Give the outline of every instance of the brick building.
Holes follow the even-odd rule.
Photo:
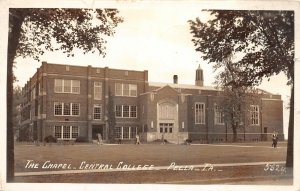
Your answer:
[[[226,121],[218,106],[220,99],[219,91],[212,87],[203,86],[203,70],[199,67],[196,71],[196,78],[195,85],[186,85],[178,84],[178,78],[175,74],[172,84],[148,82],[148,71],[139,71],[112,69],[107,67],[100,68],[53,64],[44,62],[23,88],[23,101],[21,109],[22,127],[30,132],[32,139],[41,141],[47,136],[52,135],[61,140],[74,140],[78,137],[85,137],[90,141],[96,138],[96,133],[101,133],[104,140],[108,140],[108,132],[109,109],[114,110],[116,123],[114,133],[115,139],[132,140],[138,133],[143,141],[152,141],[163,137],[170,142],[181,143],[187,138],[204,142],[232,141],[232,130]],[[242,124],[243,128],[238,128],[238,140],[247,141],[269,140],[273,131],[277,131],[280,139],[283,139],[283,103],[280,96],[264,92],[251,107],[249,124]],[[114,107],[109,107],[109,99],[111,99]]]

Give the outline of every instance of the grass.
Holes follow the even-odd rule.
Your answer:
[[[284,161],[286,157],[286,145],[282,143],[277,149],[271,148],[269,143],[253,143],[249,144],[237,144],[243,146],[255,146],[253,147],[236,147],[232,145],[226,145],[222,144],[216,145],[179,145],[167,144],[163,145],[157,144],[147,144],[135,145],[131,144],[115,145],[99,145],[93,144],[40,146],[28,145],[16,145],[15,150],[15,172],[43,171],[43,168],[33,169],[24,168],[29,159],[41,164],[49,160],[54,163],[64,163],[71,164],[73,168],[78,168],[82,162],[108,164],[115,166],[121,161],[128,164],[143,165],[167,166],[174,162],[179,165],[192,165],[208,163],[214,164],[223,163],[260,162],[269,161]],[[85,174],[74,174],[22,177],[16,177],[16,182],[84,182],[89,183],[93,182],[112,183],[153,183],[182,182],[189,183],[189,180],[193,182],[200,179],[209,180],[217,177],[221,178],[232,177],[236,178],[241,177],[259,175],[279,175],[278,173],[265,171],[263,166],[252,167],[246,166],[244,167],[224,167],[221,172],[217,171],[210,172],[194,171],[165,171],[167,170],[153,171],[125,172],[93,173]]]

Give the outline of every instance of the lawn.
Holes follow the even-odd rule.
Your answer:
[[[286,157],[286,144],[282,143],[279,147],[275,149],[270,147],[269,143],[252,143],[250,144],[235,144],[201,145],[147,144],[135,145],[131,144],[113,145],[82,144],[78,145],[53,145],[41,146],[17,144],[15,148],[15,172],[29,172],[51,170],[63,170],[61,169],[42,169],[41,167],[47,160],[51,163],[62,163],[69,164],[72,170],[74,169],[78,170],[84,161],[85,164],[100,164],[111,165],[115,169],[120,162],[124,164],[139,165],[168,166],[172,163],[176,163],[176,165],[198,165],[206,163],[216,164],[233,163],[258,162],[279,161],[284,161]],[[193,171],[173,171],[161,170],[157,171],[119,172],[92,173],[86,174],[77,174],[51,175],[51,179],[47,176],[16,177],[16,181],[25,182],[50,182],[50,180],[56,182],[82,182],[125,183],[147,183],[174,182],[191,180],[205,178],[207,179],[233,177],[261,175],[267,176],[280,175],[279,173],[265,171],[263,166],[258,167],[247,166],[243,167],[222,167],[220,172],[218,171],[205,172],[192,170]],[[37,168],[25,168],[29,159],[35,162],[33,163],[40,164]]]

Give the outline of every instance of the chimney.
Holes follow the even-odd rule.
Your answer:
[[[178,77],[179,76],[175,75],[173,77],[173,82],[174,84],[178,84]]]

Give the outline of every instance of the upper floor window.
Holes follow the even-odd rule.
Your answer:
[[[58,102],[54,102],[54,115],[57,116],[79,116],[80,114],[80,104],[78,103],[68,103]]]
[[[94,119],[96,120],[100,120],[101,118],[101,105],[99,104],[94,104]]]
[[[97,100],[101,100],[102,98],[102,83],[100,82],[94,82],[94,99]]]
[[[31,100],[34,100],[36,97],[36,88],[34,86],[31,92]]]
[[[73,80],[59,79],[55,79],[54,90],[55,93],[70,93],[79,94],[80,92],[80,81],[78,80]]]
[[[221,108],[219,107],[221,106],[215,105],[214,108],[214,115],[215,113],[214,118],[215,124],[224,124],[224,113],[223,113]]]
[[[250,121],[251,125],[259,125],[259,106],[257,105],[250,105],[250,117],[251,117]]]
[[[195,123],[198,124],[205,124],[205,104],[203,103],[195,103]]]
[[[116,83],[115,86],[115,95],[118,96],[125,96],[136,97],[137,95],[137,85],[135,84],[128,84],[120,83]]]
[[[39,83],[38,86],[38,95],[41,95],[42,94],[41,83]]]
[[[116,105],[115,109],[115,113],[116,117],[131,118],[136,118],[137,116],[137,106],[129,105]]]

